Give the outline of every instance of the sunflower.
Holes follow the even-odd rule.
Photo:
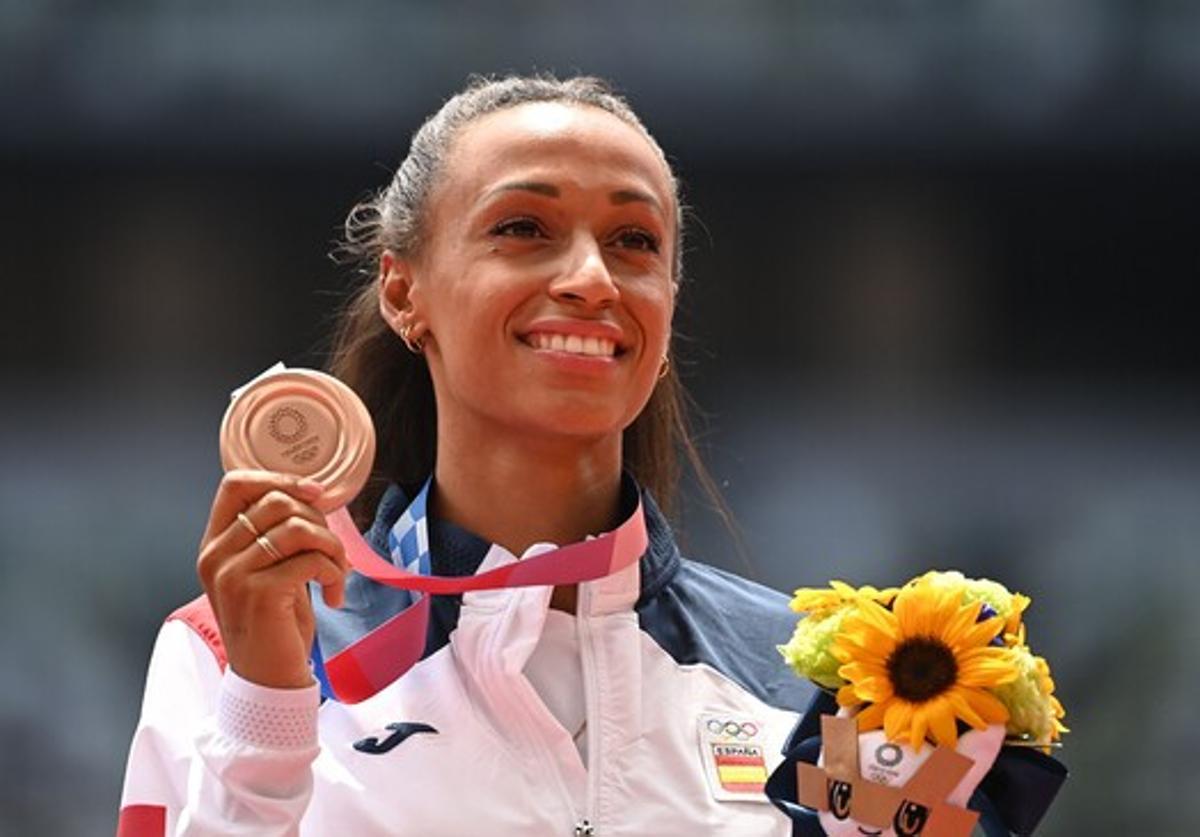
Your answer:
[[[845,708],[866,705],[857,715],[860,732],[882,727],[889,740],[907,739],[918,752],[928,733],[935,743],[955,746],[958,737],[956,718],[977,729],[1009,720],[1009,709],[987,689],[1013,681],[1018,675],[1010,649],[991,643],[1004,629],[1006,618],[996,616],[980,620],[982,601],[965,602],[963,590],[949,585],[918,583],[905,586],[895,597],[891,611],[869,598],[858,598],[853,611],[845,616],[840,633],[829,650],[842,664],[837,673],[849,682],[838,691],[838,703]]]
[[[1010,592],[1005,586],[989,579],[978,579],[966,577],[963,573],[955,570],[945,571],[931,571],[909,582],[909,586],[928,584],[962,591],[964,602],[968,603],[981,600],[998,615],[1005,618],[1004,632],[1006,644],[1012,645],[1016,643],[1008,640],[1009,635],[1015,635],[1022,623],[1022,615],[1031,603],[1031,599],[1023,594]]]

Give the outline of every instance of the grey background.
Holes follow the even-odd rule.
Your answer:
[[[349,205],[387,180],[418,123],[473,72],[544,69],[605,74],[625,92],[676,163],[691,206],[687,286],[677,322],[707,458],[741,524],[752,569],[739,560],[732,538],[694,495],[684,514],[690,552],[785,590],[834,578],[884,585],[936,566],[989,575],[1033,596],[1031,643],[1052,662],[1072,732],[1061,755],[1074,775],[1045,824],[1044,834],[1186,834],[1200,817],[1197,720],[1200,463],[1197,332],[1187,289],[1197,279],[1196,199],[1200,178],[1200,8],[1185,2],[742,2],[640,3],[128,2],[0,3],[0,251],[4,320],[0,335],[0,833],[111,834],[150,645],[162,616],[197,592],[192,561],[219,473],[215,434],[230,389],[275,361],[319,365],[330,314],[353,277],[326,257]]]

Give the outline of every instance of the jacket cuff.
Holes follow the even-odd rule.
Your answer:
[[[279,689],[262,686],[246,680],[227,666],[223,676],[218,697],[217,730],[223,736],[235,742],[266,749],[287,750],[315,747],[317,743],[317,712],[320,701],[319,685],[315,682],[307,687],[296,689]]]

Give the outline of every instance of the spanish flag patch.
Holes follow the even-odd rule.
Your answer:
[[[712,713],[700,716],[699,727],[702,761],[715,799],[727,801],[768,801],[764,793],[764,786],[768,777],[763,741],[763,724],[754,718]]]

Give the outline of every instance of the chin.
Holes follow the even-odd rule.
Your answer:
[[[617,410],[612,400],[599,400],[595,398],[581,399],[554,399],[554,403],[539,405],[535,403],[528,404],[527,422],[522,422],[530,431],[549,435],[588,438],[597,440],[615,435],[619,435],[635,416],[630,416],[626,410]]]

